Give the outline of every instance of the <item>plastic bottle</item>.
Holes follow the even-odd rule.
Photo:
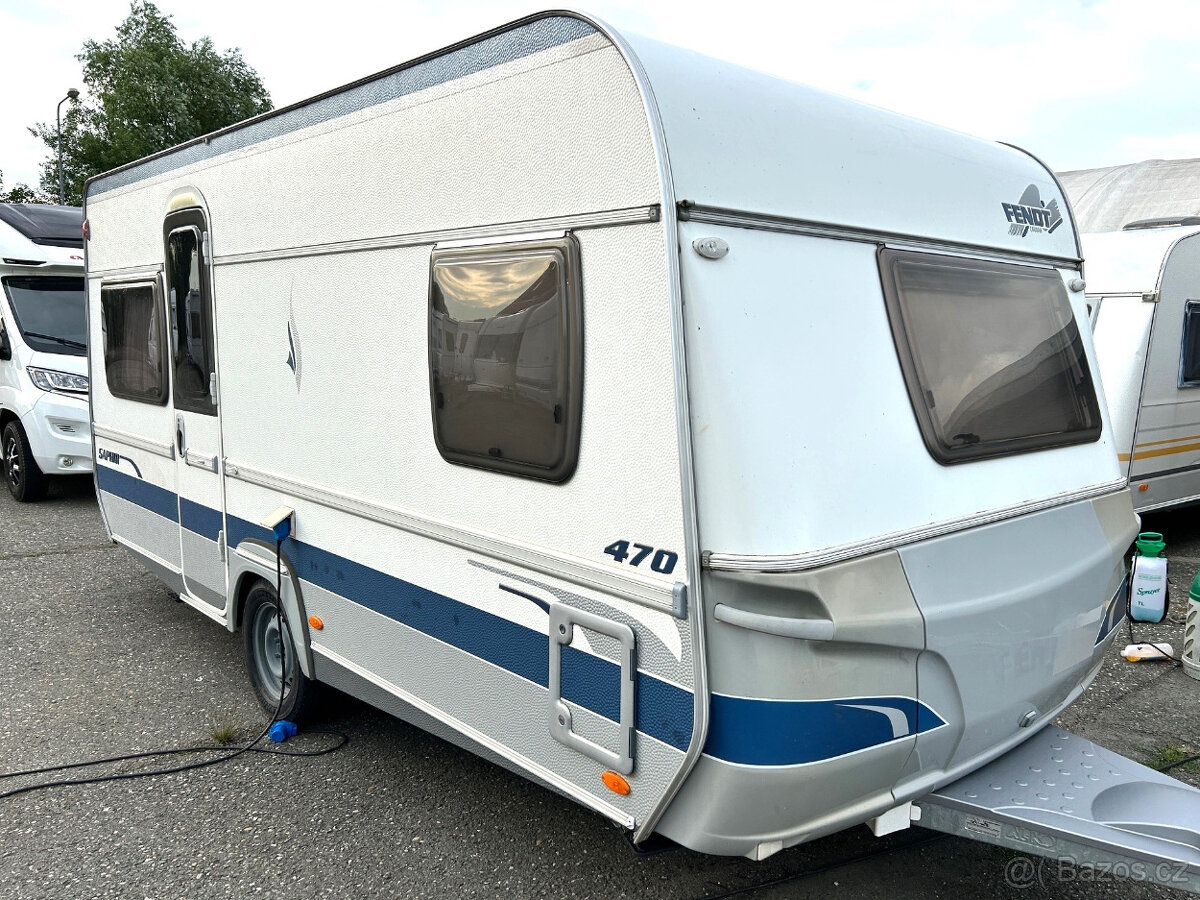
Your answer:
[[[1200,680],[1200,571],[1190,587],[1188,608],[1185,620],[1182,661],[1185,672],[1195,679]]]
[[[1130,614],[1134,621],[1153,623],[1162,622],[1166,614],[1168,598],[1167,593],[1167,560],[1164,555],[1165,543],[1160,533],[1144,532],[1139,535],[1136,544],[1137,549],[1133,558],[1131,571]]]

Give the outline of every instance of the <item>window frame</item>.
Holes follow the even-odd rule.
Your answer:
[[[165,406],[170,398],[172,381],[171,373],[172,361],[169,351],[170,337],[167,328],[167,313],[162,286],[165,279],[165,271],[162,277],[104,280],[100,281],[100,309],[103,339],[102,354],[104,360],[105,382],[111,396],[154,406]],[[104,291],[109,290],[125,290],[148,286],[151,290],[152,303],[158,313],[158,335],[161,382],[157,399],[129,393],[114,387],[109,369],[107,337],[107,323],[104,317]]]
[[[163,294],[166,310],[173,328],[177,320],[178,311],[170,303],[171,271],[170,238],[176,233],[191,230],[195,233],[201,298],[204,352],[208,366],[208,378],[203,399],[198,395],[181,395],[177,368],[178,364],[173,341],[169,355],[172,405],[176,410],[214,417],[218,415],[218,402],[209,389],[216,371],[214,309],[209,264],[205,251],[205,238],[208,232],[205,213],[197,206],[169,213],[164,220],[163,233],[164,243]],[[168,330],[169,339],[173,332]],[[181,342],[185,335],[180,334]]]
[[[560,484],[570,479],[578,464],[581,433],[583,394],[583,325],[582,280],[579,242],[569,231],[559,238],[481,244],[433,249],[430,256],[426,305],[427,310],[426,337],[431,421],[434,441],[440,455],[449,463]],[[560,461],[550,468],[514,459],[485,456],[449,447],[443,439],[438,418],[436,370],[437,347],[434,336],[434,296],[438,263],[461,264],[540,254],[556,251],[561,272],[559,367],[566,382],[563,392],[563,451]]]
[[[939,464],[948,466],[1099,441],[1103,431],[1103,417],[1094,376],[1085,349],[1081,346],[1084,373],[1094,409],[1096,424],[1092,427],[1069,432],[986,441],[949,448],[942,441],[939,427],[934,423],[906,325],[898,280],[893,273],[892,263],[899,259],[938,264],[950,263],[957,267],[997,274],[1019,272],[1024,276],[1040,277],[1057,284],[1062,290],[1078,341],[1084,341],[1078,318],[1057,268],[922,251],[899,249],[881,244],[877,252],[878,268],[894,345],[913,412],[928,451]]]
[[[1183,389],[1200,387],[1200,378],[1190,380],[1186,379],[1189,326],[1189,312],[1196,309],[1198,321],[1200,318],[1200,300],[1186,299],[1183,308],[1183,321],[1181,331],[1181,346],[1178,376],[1178,388]],[[1200,369],[1200,357],[1197,361],[1197,369]],[[1200,329],[1200,321],[1196,327]]]

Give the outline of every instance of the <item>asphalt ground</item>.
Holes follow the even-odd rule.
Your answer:
[[[310,758],[247,754],[206,768],[153,778],[64,787],[0,799],[0,898],[48,898],[569,897],[744,898],[845,897],[1182,897],[1166,888],[1049,864],[1027,866],[1016,853],[915,829],[877,840],[863,826],[777,854],[764,862],[702,856],[679,848],[639,858],[616,828],[575,804],[406,724],[341,695],[332,695],[319,728],[344,733],[350,742],[334,754]],[[0,773],[164,747],[212,743],[214,732],[230,728],[244,744],[267,723],[248,686],[239,638],[177,601],[125,551],[107,542],[88,479],[56,483],[48,500],[21,506],[0,490]],[[1120,637],[1095,685],[1061,719],[1061,725],[1142,762],[1155,760],[1166,747],[1200,751],[1200,684],[1170,664],[1126,663],[1116,654],[1126,639]],[[1181,643],[1183,601],[1200,561],[1200,511],[1147,517],[1145,525],[1167,534],[1175,604],[1165,625],[1138,628],[1138,637]],[[283,745],[291,749],[329,747],[335,738],[309,732]],[[46,778],[0,779],[1,792]],[[1174,773],[1200,785],[1200,767]],[[143,764],[100,767],[100,772],[132,771]],[[152,760],[157,767],[209,756]]]

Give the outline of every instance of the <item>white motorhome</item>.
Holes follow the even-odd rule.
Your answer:
[[[1100,371],[1107,395],[1119,458],[1128,475],[1135,509],[1146,512],[1200,501],[1200,217],[1133,221],[1120,231],[1082,235],[1086,264],[1088,298]]]
[[[0,203],[0,358],[0,454],[5,482],[13,497],[22,502],[42,498],[48,486],[48,476],[87,474],[92,471],[92,450],[89,426],[82,215],[78,207]]]
[[[1028,155],[614,30],[583,15],[557,12],[532,16],[431,55],[98,177],[85,190],[98,499],[110,532],[195,609],[243,635],[252,682],[268,710],[298,711],[316,680],[369,700],[603,813],[642,841],[656,832],[700,851],[756,857],[864,821],[881,833],[912,822],[1030,850],[1174,861],[1200,886],[1196,822],[1176,824],[1200,793],[1125,760],[1090,771],[1108,752],[1046,725],[1093,679],[1125,610],[1125,554],[1137,529],[1095,371],[1075,232],[1054,175]],[[1020,774],[1039,762],[1073,774],[1033,786]],[[999,794],[974,781],[1003,779]]]

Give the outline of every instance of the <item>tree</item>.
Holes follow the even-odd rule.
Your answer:
[[[270,98],[257,72],[244,61],[237,48],[218,53],[207,36],[186,46],[179,37],[169,15],[163,15],[150,0],[134,0],[128,17],[116,28],[116,37],[100,43],[89,39],[76,57],[82,64],[87,99],[71,101],[62,120],[63,166],[67,203],[81,204],[84,181],[93,176],[272,109]],[[45,192],[58,196],[58,137],[54,126],[40,123],[29,131],[43,140],[52,152],[42,165],[41,186]]]
[[[5,192],[3,182],[3,172],[0,170],[0,202],[21,203],[49,203],[49,199],[39,191],[23,183],[16,184],[12,189]]]

